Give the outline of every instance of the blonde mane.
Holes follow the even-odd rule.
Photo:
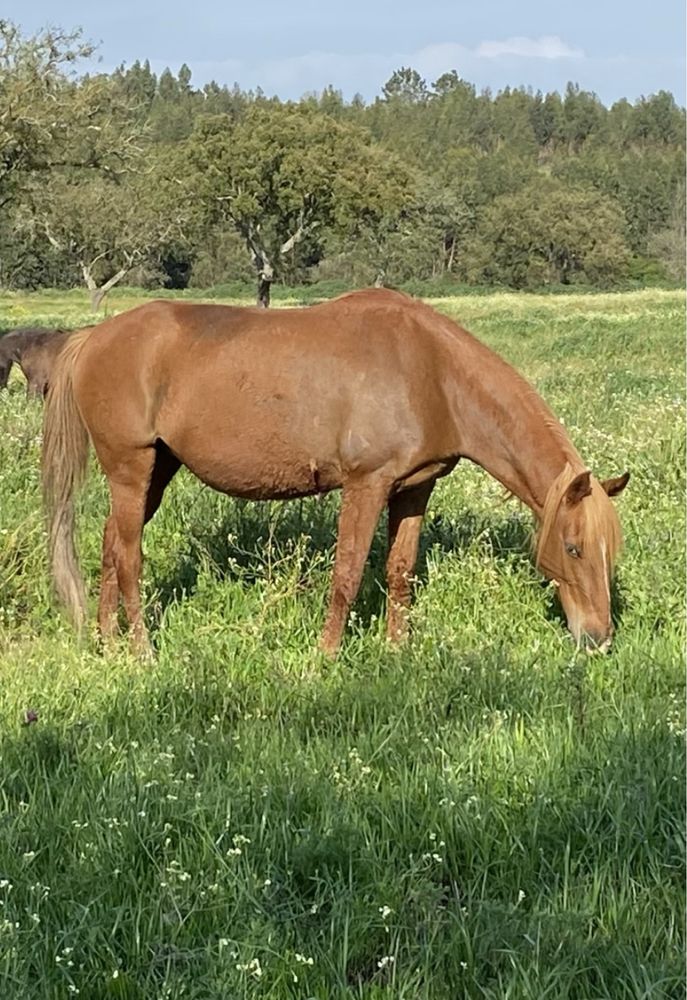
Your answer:
[[[565,580],[566,574],[560,546],[553,543],[552,534],[562,501],[570,484],[583,468],[575,468],[567,461],[562,471],[549,488],[542,512],[539,528],[534,539],[536,566],[549,572],[557,579]],[[613,505],[598,481],[591,477],[592,493],[584,498],[583,545],[589,547],[604,543],[609,570],[612,574],[616,558],[621,548],[622,539],[619,521]]]

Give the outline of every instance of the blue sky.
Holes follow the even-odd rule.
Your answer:
[[[633,100],[661,89],[671,90],[680,104],[685,104],[685,16],[683,0],[654,0],[640,4],[635,0],[578,0],[571,4],[546,0],[453,0],[351,0],[334,4],[325,0],[260,0],[256,3],[209,0],[118,0],[110,3],[94,0],[5,0],[2,14],[31,32],[47,24],[83,28],[87,38],[98,43],[103,69],[148,58],[157,72],[169,65],[175,72],[184,60],[191,68],[196,86],[213,79],[245,88],[260,86],[267,93],[290,99],[333,83],[349,98],[359,91],[368,100],[377,95],[393,70],[404,64],[414,67],[430,82],[451,68],[480,88],[527,85],[544,90],[563,90],[568,79],[596,92],[607,105],[622,96]]]

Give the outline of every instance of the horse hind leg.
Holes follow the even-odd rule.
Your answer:
[[[378,520],[388,496],[389,482],[380,478],[368,479],[344,485],[338,525],[338,533],[334,569],[328,611],[320,645],[324,652],[333,656],[339,647],[350,606],[358,593],[365,564]]]
[[[397,494],[390,498],[388,506],[389,510],[388,532],[389,546],[386,566],[388,595],[387,614],[387,636],[390,641],[398,642],[405,638],[408,631],[408,612],[410,604],[411,578],[416,563],[422,522],[430,495],[434,486],[435,479]]]
[[[152,517],[159,506],[166,487],[180,466],[179,461],[161,444],[138,451],[127,461],[120,463],[117,475],[110,477],[112,512],[105,529],[103,544],[103,570],[99,614],[100,633],[106,638],[116,630],[116,615],[119,591],[121,593],[131,633],[132,642],[137,652],[148,655],[150,648],[141,608],[140,585],[142,557],[141,544],[143,527]]]

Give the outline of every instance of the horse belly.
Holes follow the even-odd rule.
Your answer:
[[[327,492],[341,487],[341,475],[335,465],[312,458],[307,460],[301,455],[287,455],[281,460],[253,455],[246,456],[232,449],[221,455],[203,455],[196,452],[189,457],[182,453],[177,457],[205,484],[228,495],[250,499],[289,499]]]
[[[351,370],[328,354],[304,360],[282,357],[278,343],[269,358],[251,367],[235,353],[217,358],[214,368],[207,362],[195,369],[192,379],[169,386],[158,414],[159,436],[191,471],[207,484],[228,494],[250,498],[277,499],[321,493],[340,488],[350,476],[364,476],[398,463],[400,475],[421,464],[413,456],[422,433],[410,411],[405,385],[398,385],[382,371]]]
[[[336,448],[327,429],[316,425],[305,429],[302,422],[283,412],[278,420],[272,413],[269,420],[259,407],[252,413],[225,413],[212,419],[199,420],[175,433],[160,436],[182,462],[202,481],[213,488],[230,495],[253,499],[285,499],[330,491],[341,486],[342,472]]]

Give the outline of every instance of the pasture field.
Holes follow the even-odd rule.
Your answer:
[[[627,540],[615,587],[618,627],[613,652],[606,658],[578,655],[529,556],[530,516],[482,471],[465,463],[437,487],[426,522],[410,645],[393,652],[383,642],[383,525],[337,662],[326,662],[315,650],[326,597],[339,498],[257,506],[220,497],[182,471],[144,538],[147,609],[158,656],[152,665],[138,663],[123,644],[104,658],[91,635],[80,645],[50,601],[39,486],[41,405],[27,400],[17,375],[0,400],[0,997],[10,1000],[125,998],[129,1000],[232,1000],[236,998],[494,1000],[677,998],[684,995],[684,620],[685,540],[684,293],[649,291],[612,295],[530,296],[498,293],[435,302],[524,371],[551,404],[594,471],[604,478],[630,468],[632,480],[617,504]],[[83,294],[0,295],[0,329],[31,323],[78,325],[90,320]],[[80,549],[94,607],[106,494],[94,465],[80,504]],[[112,297],[110,309],[135,303],[135,292]]]

